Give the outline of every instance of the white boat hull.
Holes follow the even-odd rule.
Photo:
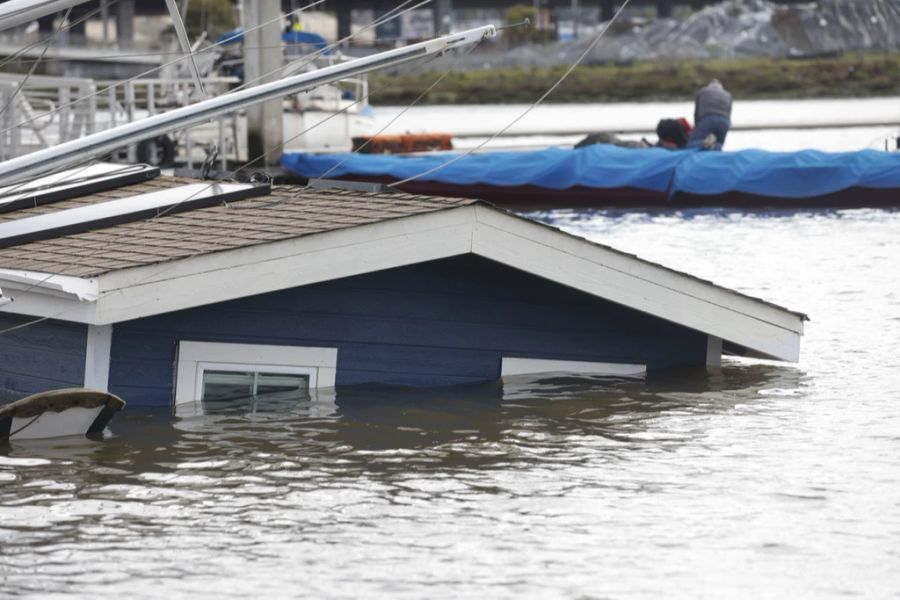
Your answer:
[[[73,407],[58,413],[54,412],[44,412],[34,418],[25,418],[17,417],[12,419],[10,430],[13,432],[9,439],[13,441],[31,439],[41,439],[85,434],[101,411],[102,407],[93,408]]]
[[[0,443],[11,441],[40,439],[97,434],[101,432],[115,413],[125,407],[125,402],[116,396],[105,392],[80,388],[71,388],[38,393],[0,407]]]

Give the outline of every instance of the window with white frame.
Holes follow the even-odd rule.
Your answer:
[[[532,375],[555,374],[569,374],[589,376],[620,377],[643,377],[646,373],[646,365],[636,364],[596,362],[530,358],[503,357],[501,363],[501,377],[526,377]]]
[[[176,370],[175,409],[191,407],[191,412],[196,412],[197,404],[205,412],[238,400],[255,401],[260,398],[276,398],[289,401],[309,398],[310,390],[333,387],[336,375],[337,349],[329,348],[181,341],[179,345]]]

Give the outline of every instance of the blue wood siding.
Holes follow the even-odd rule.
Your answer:
[[[19,398],[29,394],[58,388],[83,386],[87,327],[83,325],[54,320],[47,320],[0,334],[0,402]],[[34,317],[6,314],[0,314],[0,332],[5,330],[34,321]]]
[[[420,386],[440,386],[498,378],[502,356],[640,363],[656,368],[680,364],[704,365],[707,336],[475,256],[464,256],[341,279],[117,324],[114,329],[110,378],[111,391],[133,403],[163,405],[171,402],[176,344],[180,340],[329,347],[338,347],[337,385],[374,382]]]

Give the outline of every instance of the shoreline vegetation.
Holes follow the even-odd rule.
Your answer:
[[[756,58],[638,62],[626,64],[580,66],[548,97],[547,102],[572,103],[692,100],[698,89],[717,77],[737,99],[781,99],[847,97],[867,97],[900,95],[900,54],[849,54],[831,57],[801,58]],[[482,70],[452,72],[418,104],[504,104],[533,102],[561,77],[567,65],[546,68],[487,68]],[[413,102],[441,74],[434,72],[393,74],[378,72],[370,75],[372,104],[402,105]]]

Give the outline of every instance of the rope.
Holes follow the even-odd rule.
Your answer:
[[[16,430],[15,431],[11,431],[8,435],[4,436],[0,439],[10,440],[12,436],[16,435],[26,429],[37,421],[38,419],[43,413],[40,413],[34,417],[28,422]]]
[[[417,4],[397,14],[392,14],[414,0],[405,0],[400,5],[361,29],[309,55],[309,59],[297,66],[302,59],[289,64],[264,74],[252,80],[247,81],[233,89],[230,94],[271,76],[283,72],[289,72],[294,69],[298,70],[308,65],[326,52],[334,49],[343,43],[362,33],[432,2],[434,0],[423,0]],[[61,105],[50,111],[34,116],[6,129],[0,130],[0,134],[4,133],[37,120],[54,114],[85,100],[101,95],[118,86],[138,79],[186,59],[188,55],[183,55],[176,59],[150,69],[130,78],[119,81],[102,89],[74,100],[66,104]],[[316,0],[300,9],[248,29],[246,33],[263,27],[314,7],[326,0]],[[213,44],[198,51],[194,55],[209,51],[224,44],[230,38]]]
[[[0,117],[9,109],[15,99],[25,86],[33,74],[55,39],[62,31],[63,24],[67,21],[72,10],[72,7],[69,7],[56,30],[42,50],[41,53],[33,63],[29,71],[10,96],[5,105],[0,110]]]
[[[248,162],[243,164],[238,171],[264,158],[274,151],[280,149],[325,122],[348,111],[352,107],[376,93],[380,88],[370,91],[364,96],[338,111],[335,112],[313,125],[283,141],[279,145]],[[467,52],[459,57],[451,67],[446,71],[412,102],[401,111],[386,125],[379,130],[376,135],[381,133],[394,122],[445,78],[449,71],[456,67],[462,59],[470,53],[481,41],[477,44],[473,44]],[[261,206],[266,207],[279,205],[284,198],[279,198]],[[242,210],[249,207],[241,207],[233,205],[226,205],[233,210]],[[360,146],[357,152],[368,145],[372,140],[368,140]],[[296,199],[299,195],[299,191],[290,197]],[[432,57],[425,65],[433,61],[438,57]],[[341,160],[332,170],[343,164]],[[324,178],[331,170],[330,170],[318,179]],[[258,208],[258,205],[251,208]]]
[[[410,109],[419,102],[429,93],[453,70],[459,65],[461,61],[474,51],[484,41],[482,40],[476,44],[472,44],[468,50],[464,53],[460,53],[456,61],[445,71],[427,88],[385,125],[377,131],[375,135],[370,137],[355,150],[356,154],[360,152],[371,143],[374,137],[380,135],[386,130]],[[315,178],[316,181],[324,179],[347,161],[349,157],[345,157],[320,176]]]
[[[438,171],[472,154],[500,136],[517,123],[545,100],[552,92],[556,90],[581,63],[599,42],[629,3],[631,0],[625,0],[613,16],[589,45],[585,49],[575,62],[565,71],[561,77],[532,104],[505,126],[490,137],[466,152],[456,156],[446,162],[431,168],[418,174],[393,183],[392,185],[397,186],[414,181],[420,178]]]
[[[85,100],[102,95],[115,88],[123,84],[143,78],[148,75],[187,59],[187,55],[182,54],[179,58],[170,61],[129,78],[121,80],[102,89],[96,91],[74,100],[66,104],[61,105],[50,111],[40,114],[0,131],[1,134],[30,123],[37,120],[54,114]],[[213,49],[222,45],[229,40],[224,40],[206,47],[198,51],[195,55],[210,51]],[[277,21],[280,21],[283,17],[279,15],[278,19],[273,19],[261,24],[248,29],[248,32],[261,28]],[[293,12],[301,12],[325,2],[325,0],[317,0],[304,7]]]
[[[340,44],[370,29],[390,20],[394,19],[433,1],[434,0],[424,0],[413,6],[393,15],[413,0],[405,0],[403,2],[380,18],[367,25],[358,31],[337,41],[333,44],[309,55],[309,60],[296,67],[296,62],[264,74],[235,88],[232,92],[236,92],[252,83],[257,82],[292,66],[298,69],[303,68],[325,52],[336,47]],[[52,111],[29,119],[19,125],[26,124],[43,116],[50,115],[76,103],[109,90],[117,86],[139,78],[145,74],[166,66],[166,64],[134,77],[118,82],[99,91],[76,100],[68,104],[60,106]],[[68,166],[61,170],[75,168],[93,161],[95,156],[89,156],[83,161],[74,165],[74,167]],[[300,10],[305,10],[325,1],[318,0]],[[248,30],[250,31],[276,21],[271,20]],[[167,64],[173,64],[185,58],[183,57]],[[13,127],[0,131],[1,134],[16,127]],[[15,192],[16,187],[6,193]],[[216,45],[203,49],[205,51]],[[20,186],[27,182],[21,182]]]
[[[162,51],[158,52],[117,53],[113,56],[109,56],[107,59],[111,61],[123,58],[140,58],[151,57],[174,56],[187,57],[182,51]],[[280,44],[279,45],[249,46],[243,46],[243,50],[252,50],[281,48],[284,46]],[[44,63],[67,61],[72,59],[61,57],[44,58]],[[11,60],[2,64],[17,64],[30,63],[31,61],[27,59],[20,60]],[[195,56],[204,50],[202,48],[195,52]],[[97,60],[104,60],[101,56]]]
[[[32,48],[42,44],[51,40],[59,33],[55,32],[46,37],[28,44],[0,62],[0,68],[12,62],[28,62],[26,61],[17,61],[16,59]],[[86,21],[101,11],[101,7],[92,10],[65,26],[61,31],[65,32],[69,31],[78,25]],[[120,0],[109,0],[108,6],[112,6]]]
[[[58,317],[75,309],[67,309],[51,315],[43,317],[21,324],[0,331],[0,335],[31,326],[50,319]],[[375,21],[361,30],[344,38],[335,44],[340,43],[349,39],[356,35],[389,19],[401,16],[407,12],[432,1],[433,0],[426,0],[400,13],[390,17],[385,16],[381,19]],[[151,217],[146,221],[150,221],[163,216],[167,214],[183,203],[188,201],[197,195],[209,189],[218,182],[210,184],[205,188],[196,192],[189,197],[171,206]],[[307,132],[314,127],[344,111],[348,110],[350,107],[361,101],[361,99],[336,113],[319,123],[282,142],[281,147]],[[43,285],[58,274],[49,274],[46,278],[33,284],[20,293],[27,293],[34,289]],[[239,168],[244,168],[263,158],[272,152],[272,149],[247,162]],[[395,12],[413,0],[406,0],[388,13]],[[77,168],[93,161],[93,156],[85,161],[75,166]],[[86,258],[93,256],[103,248],[98,248],[84,257]],[[139,283],[156,274],[154,273],[135,283]],[[18,187],[24,186],[27,182],[22,182]],[[106,294],[112,293],[120,290],[114,290]],[[439,80],[446,76],[445,72]],[[104,298],[106,293],[99,296]],[[371,92],[365,96],[367,99]],[[82,171],[88,167],[85,165]],[[435,83],[429,89],[434,87]]]

